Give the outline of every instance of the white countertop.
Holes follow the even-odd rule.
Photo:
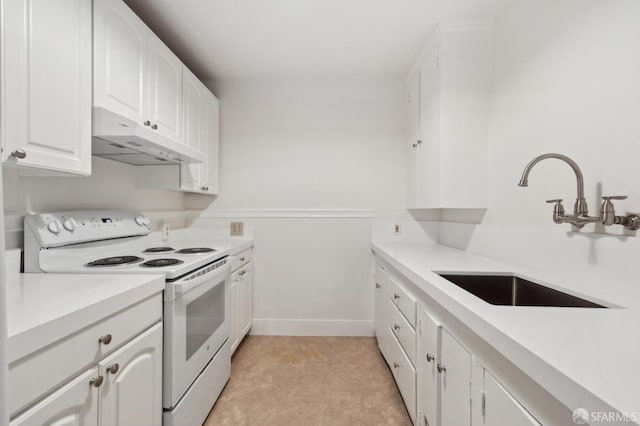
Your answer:
[[[640,301],[616,290],[612,283],[576,281],[435,244],[422,244],[375,242],[371,245],[375,253],[390,264],[512,362],[525,373],[571,409],[583,407],[593,411],[606,411],[614,409],[624,413],[640,413]],[[495,306],[485,302],[437,275],[435,272],[509,272],[542,284],[615,308],[606,309]]]
[[[82,328],[163,290],[165,283],[164,275],[142,275],[102,274],[98,275],[84,274],[58,274],[30,273],[8,276],[7,296],[8,342],[9,364]]]

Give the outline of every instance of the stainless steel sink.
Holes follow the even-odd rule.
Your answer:
[[[526,306],[562,307],[603,308],[607,307],[524,279],[513,275],[473,275],[439,274],[439,275],[461,288],[493,305]]]

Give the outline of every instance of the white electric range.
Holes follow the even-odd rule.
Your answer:
[[[204,239],[185,239],[166,243],[157,235],[150,233],[150,221],[142,215],[132,212],[79,210],[26,216],[24,226],[24,272],[69,273],[81,273],[164,274],[166,280],[164,296],[163,421],[164,426],[178,425],[182,426],[201,425],[230,377],[230,353],[228,341],[230,331],[228,286],[232,258],[228,256],[229,247]]]

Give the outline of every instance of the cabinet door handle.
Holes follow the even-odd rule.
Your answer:
[[[427,353],[426,356],[427,362],[430,362],[436,358],[432,355]]]
[[[153,130],[157,130],[158,129],[158,125],[154,123],[151,127]]]
[[[99,343],[102,344],[107,345],[111,343],[112,339],[112,335],[111,334],[107,334],[105,335],[100,337],[99,339]]]
[[[400,365],[396,362],[394,362],[393,367],[395,368],[399,368]]]
[[[119,365],[118,363],[114,363],[106,368],[106,370],[108,373],[115,374],[117,373],[119,369]]]
[[[412,143],[412,147],[415,148],[418,146],[418,145],[414,143],[413,145]]]
[[[401,327],[397,324],[394,324],[394,328],[395,330],[399,330],[400,328]]]
[[[151,125],[150,121],[148,120],[147,120],[143,122],[144,126],[148,126],[147,127]]]
[[[379,285],[381,284],[376,283],[375,282],[375,287],[378,288],[382,287]]]
[[[423,141],[422,140],[418,140],[417,143],[417,145],[421,145]]]
[[[400,298],[400,294],[399,296],[397,293],[394,293],[393,298],[397,300],[401,299]]]
[[[442,364],[437,364],[437,368],[439,373],[447,372],[446,371],[446,367]]]
[[[99,376],[90,380],[90,385],[95,387],[99,387],[103,384],[104,378],[102,375],[99,375]]]
[[[19,159],[24,159],[26,156],[26,152],[22,149],[17,149],[11,153],[11,157],[12,156]]]

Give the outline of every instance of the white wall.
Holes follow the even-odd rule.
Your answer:
[[[489,137],[489,207],[480,225],[450,223],[461,218],[454,212],[444,212],[441,233],[442,243],[561,274],[593,279],[618,280],[631,284],[637,280],[637,255],[640,251],[640,237],[594,235],[594,226],[586,226],[581,233],[571,233],[569,225],[556,225],[551,222],[552,207],[545,203],[545,199],[564,198],[567,211],[572,211],[576,190],[575,176],[567,165],[557,160],[545,160],[534,168],[530,175],[528,189],[516,186],[525,165],[538,154],[553,152],[565,153],[579,164],[585,176],[585,191],[591,215],[598,215],[601,195],[629,195],[629,200],[615,202],[618,212],[640,211],[640,170],[637,165],[640,155],[640,2],[633,0],[565,0],[558,2],[535,2],[528,0],[513,0],[496,19],[492,100]],[[599,227],[595,231],[622,234],[622,227],[603,229]]]
[[[136,167],[130,165],[92,156],[92,175],[88,177],[47,177],[21,176],[16,168],[3,167],[5,204],[3,209],[7,215],[7,247],[12,248],[21,246],[21,217],[26,214],[78,209],[112,209],[133,210],[145,212],[156,212],[152,217],[156,221],[162,220],[163,214],[158,212],[172,212],[184,210],[184,194],[180,192],[148,190],[137,190],[135,186]]]
[[[202,217],[236,217],[253,225],[255,238],[255,333],[274,334],[372,334],[373,301],[370,235],[371,217],[409,217],[404,210],[405,166],[403,145],[404,87],[401,79],[376,80],[336,79],[287,81],[217,82],[210,86],[221,102],[221,149],[220,198],[207,207],[208,199],[193,195],[186,196],[189,208],[207,208]]]

